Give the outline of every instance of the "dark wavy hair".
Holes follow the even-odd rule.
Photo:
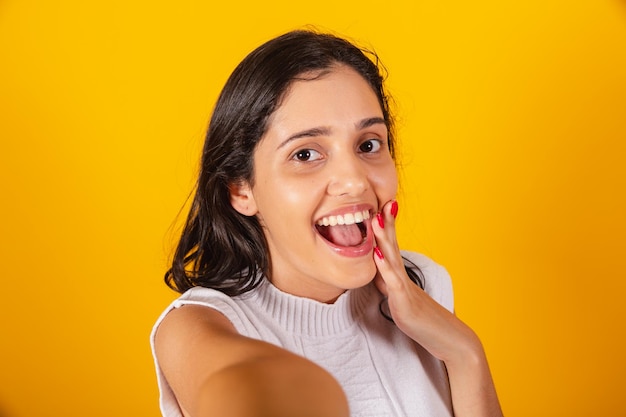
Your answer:
[[[266,131],[269,119],[294,81],[313,72],[327,70],[337,65],[346,65],[358,72],[370,85],[378,100],[389,132],[389,149],[394,160],[394,121],[389,110],[389,99],[383,87],[383,68],[375,53],[357,47],[346,40],[330,34],[300,30],[287,33],[265,43],[246,56],[229,77],[215,105],[204,144],[199,177],[191,207],[170,268],[165,275],[165,281],[169,287],[179,292],[183,292],[195,286],[213,288],[231,296],[242,294],[256,287],[264,276],[271,277],[270,255],[263,231],[256,217],[242,215],[231,206],[229,186],[244,181],[254,185],[253,156],[257,144]],[[407,268],[413,280],[423,287],[422,278],[418,268]]]

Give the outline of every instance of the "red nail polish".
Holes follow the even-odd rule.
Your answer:
[[[384,256],[382,252],[379,248],[380,247],[374,247],[374,252],[379,259],[383,260],[384,258]]]
[[[398,213],[398,205],[397,201],[393,201],[391,207],[391,213],[394,218],[396,218]]]
[[[378,222],[378,223],[382,230],[383,228],[384,230],[384,221],[382,216],[381,213],[377,213],[376,215]]]

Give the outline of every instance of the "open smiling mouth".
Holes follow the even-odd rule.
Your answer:
[[[370,214],[368,210],[353,212],[340,215],[328,216],[318,220],[315,226],[319,234],[327,241],[333,245],[341,247],[355,247],[365,243],[367,239],[368,229],[365,221],[370,218]]]

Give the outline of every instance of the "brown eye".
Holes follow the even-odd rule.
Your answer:
[[[381,147],[381,141],[372,139],[364,142],[359,146],[359,151],[365,153],[371,153],[379,151]]]
[[[310,149],[303,149],[298,151],[293,155],[293,159],[295,159],[298,161],[303,162],[307,162],[317,160],[321,158],[321,154],[318,152],[314,150]]]

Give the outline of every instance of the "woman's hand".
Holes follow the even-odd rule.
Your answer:
[[[405,334],[428,350],[432,355],[445,362],[454,361],[471,352],[481,348],[480,343],[474,332],[453,314],[434,300],[423,290],[416,285],[407,275],[397,242],[395,226],[395,215],[397,211],[397,202],[393,201],[386,204],[373,220],[373,228],[377,246],[374,257],[379,272],[375,280],[377,287],[388,299],[389,309],[394,322]]]
[[[380,292],[387,296],[390,314],[398,328],[434,356],[444,362],[448,371],[451,387],[454,411],[456,416],[502,416],[501,412],[481,342],[475,333],[452,313],[438,303],[412,281],[407,275],[397,242],[395,227],[395,218],[398,212],[397,202],[393,201],[387,203],[372,221],[372,226],[377,244],[374,253],[374,259],[378,269],[375,283]]]

